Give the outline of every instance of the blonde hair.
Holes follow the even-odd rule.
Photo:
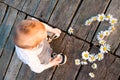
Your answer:
[[[47,34],[46,30],[44,26],[41,22],[33,20],[23,20],[15,27],[14,40],[15,44],[20,47],[23,48],[30,48],[35,46],[41,42],[42,40],[46,38]],[[39,36],[38,34],[39,32]]]

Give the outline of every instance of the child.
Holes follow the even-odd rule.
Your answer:
[[[50,32],[56,34],[58,36],[60,36],[61,32],[59,29],[55,28],[53,28],[44,23],[41,22],[33,18],[32,19],[24,20],[23,20],[17,25],[15,29],[14,40],[16,51],[18,58],[24,63],[28,65],[33,72],[40,73],[45,70],[53,66],[55,66],[60,64],[64,64],[66,61],[66,56],[62,54],[55,55],[57,56],[55,57],[56,56],[51,57],[52,53],[52,49],[51,49],[49,44],[47,40],[47,32]]]

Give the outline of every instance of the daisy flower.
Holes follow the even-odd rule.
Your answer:
[[[80,60],[79,59],[75,59],[75,65],[80,65]]]
[[[97,19],[96,15],[95,17],[94,15],[93,18],[92,16],[90,20],[92,21],[96,21]]]
[[[82,59],[87,60],[89,57],[89,52],[87,51],[83,51],[82,54]]]
[[[98,33],[97,38],[98,40],[102,40],[104,37],[105,36],[104,31],[102,31]]]
[[[98,64],[94,63],[90,66],[94,69],[97,69],[97,65]]]
[[[110,14],[108,14],[105,18],[105,20],[109,20],[114,17]]]
[[[118,20],[115,18],[111,18],[109,23],[112,25],[116,24]]]
[[[94,54],[90,54],[92,55],[89,55],[88,61],[92,63],[93,62],[97,59],[96,58]]]
[[[90,19],[86,21],[85,24],[87,26],[91,25],[92,21],[91,19]]]
[[[109,36],[110,35],[110,31],[109,30],[105,30],[107,31],[104,31],[105,36]]]
[[[107,42],[105,40],[99,40],[99,44],[103,45]]]
[[[100,47],[100,52],[103,53],[108,53],[109,50],[110,52],[110,45],[109,44],[105,44]]]
[[[73,34],[73,28],[71,26],[68,30],[68,32],[69,34]]]
[[[108,30],[111,32],[112,32],[116,29],[115,28],[114,26],[110,26]]]
[[[104,54],[102,53],[98,53],[97,56],[98,61],[99,61],[103,60],[104,56]]]
[[[103,14],[98,14],[97,20],[100,22],[100,21],[104,21],[105,17],[105,15]]]
[[[86,60],[82,60],[81,63],[83,65],[87,65],[88,64]]]
[[[92,79],[93,78],[95,77],[95,74],[92,72],[90,72],[89,75]]]

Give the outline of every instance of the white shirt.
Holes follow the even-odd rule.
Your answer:
[[[31,50],[25,49],[23,49],[15,45],[17,55],[20,60],[24,63],[28,65],[33,72],[40,73],[46,69],[52,66],[45,64],[41,64],[40,60],[39,60],[38,56],[42,50],[44,45],[43,41],[41,44],[40,44],[35,48]]]

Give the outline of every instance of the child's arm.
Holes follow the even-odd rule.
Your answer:
[[[61,30],[57,28],[53,28],[45,23],[43,22],[41,22],[45,27],[49,33],[50,32],[51,32],[57,35],[58,36],[60,36],[61,32]],[[30,18],[33,20],[40,21],[34,18]]]
[[[59,36],[60,36],[61,32],[61,30],[57,28],[53,28],[50,26],[42,22],[43,25],[45,26],[47,31],[50,32],[51,32]]]
[[[61,57],[59,56],[56,57],[56,58],[51,61],[47,64],[42,64],[40,63],[38,58],[34,57],[31,57],[35,59],[30,59],[29,63],[28,64],[32,71],[38,73],[40,73],[45,70],[53,66],[54,66],[58,65],[61,61]]]

